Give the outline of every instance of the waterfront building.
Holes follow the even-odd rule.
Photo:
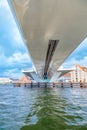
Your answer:
[[[87,82],[87,68],[82,66],[78,64],[79,65],[75,65],[75,70],[70,72],[71,74],[71,82]]]
[[[31,83],[31,82],[30,78],[26,76],[22,76],[18,81],[20,83]]]
[[[71,73],[70,72],[68,73],[63,76],[62,77],[63,81],[66,82],[70,82],[71,80]]]
[[[57,81],[68,82],[87,82],[87,68],[78,64],[74,66],[73,69],[72,68],[70,72],[66,71],[69,72],[63,75],[58,79],[57,80]]]

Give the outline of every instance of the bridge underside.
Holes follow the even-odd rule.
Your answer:
[[[32,58],[37,71],[37,72],[41,78],[51,78],[59,67],[75,48],[86,38],[87,34],[87,1],[85,0],[8,0],[8,2],[10,6],[12,12],[17,24],[22,37],[23,37],[29,51],[30,55]]]
[[[55,81],[59,79],[57,78],[59,78],[67,73],[71,71],[73,71],[73,69],[65,69],[67,70],[63,69],[61,70],[56,71],[56,72],[51,79],[52,80],[47,79],[43,79],[41,80],[34,70],[30,71],[31,70],[22,70],[23,73],[27,76],[31,77],[31,79],[35,80],[37,82],[55,82]]]

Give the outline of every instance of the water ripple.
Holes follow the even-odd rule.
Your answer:
[[[87,89],[75,88],[31,88],[33,89],[21,87],[20,88],[14,87],[11,85],[7,85],[5,86],[0,86],[0,97],[1,95],[0,102],[0,130],[37,130],[35,129],[42,130],[84,130],[82,129],[86,130],[87,128]]]

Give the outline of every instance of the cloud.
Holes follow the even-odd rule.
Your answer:
[[[13,68],[15,69],[8,69],[4,71],[4,72],[0,74],[1,77],[6,77],[13,78],[17,79],[15,78],[19,78],[24,74],[17,68]]]
[[[9,57],[7,61],[8,61],[9,64],[13,64],[17,63],[22,64],[31,62],[31,59],[30,59],[28,54],[26,53],[16,52],[18,53],[14,53],[11,57]]]
[[[32,63],[25,45],[22,37],[21,36],[14,19],[9,7],[7,0],[0,0],[0,18],[1,16],[0,23],[0,76],[9,76],[13,75],[17,76],[21,74],[21,69],[32,66]]]
[[[5,9],[9,10],[9,9],[8,5],[7,0],[0,0],[0,7],[4,7]]]
[[[13,16],[9,7],[7,0],[0,0],[0,8],[5,10],[7,13],[7,17],[11,20],[13,19],[11,19]]]
[[[14,42],[13,46],[19,48],[25,48],[26,50],[26,45],[24,43],[24,39],[22,38],[16,25],[16,22],[15,24],[13,19],[12,18],[13,22],[13,23],[10,34],[12,39]],[[10,22],[12,22],[11,20]]]
[[[6,0],[0,0],[0,17],[2,17],[2,19],[0,21],[0,28],[2,35],[5,35],[1,37],[5,38],[2,40],[5,40],[9,42],[10,45],[11,43],[11,46],[18,48],[25,48],[26,50],[26,47],[24,43],[24,39],[22,38],[18,29],[17,24],[15,21],[15,18],[14,18],[9,6]]]
[[[87,67],[87,56],[84,56],[83,58],[79,60],[74,57],[63,63],[62,66],[64,68],[70,68],[77,64],[79,64],[83,66]]]
[[[3,53],[1,53],[0,58],[0,67],[2,68],[5,67],[3,68],[7,67],[6,68],[12,67],[11,68],[15,67],[13,68],[17,67],[20,68],[30,65],[32,65],[31,60],[28,54],[29,53],[24,52],[26,53],[19,52],[14,53],[12,56],[7,57],[9,56],[7,56]]]
[[[5,55],[3,50],[0,56],[0,76],[9,77],[20,77],[18,76],[22,75],[21,70],[27,68],[32,67],[32,63],[30,58],[28,54],[29,53],[24,52],[26,53],[18,52],[13,53],[13,55],[8,57],[8,56]]]

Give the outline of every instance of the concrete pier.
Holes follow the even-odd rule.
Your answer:
[[[61,83],[61,87],[65,87],[63,85],[65,84]]]
[[[73,83],[71,82],[70,86],[73,87]]]

